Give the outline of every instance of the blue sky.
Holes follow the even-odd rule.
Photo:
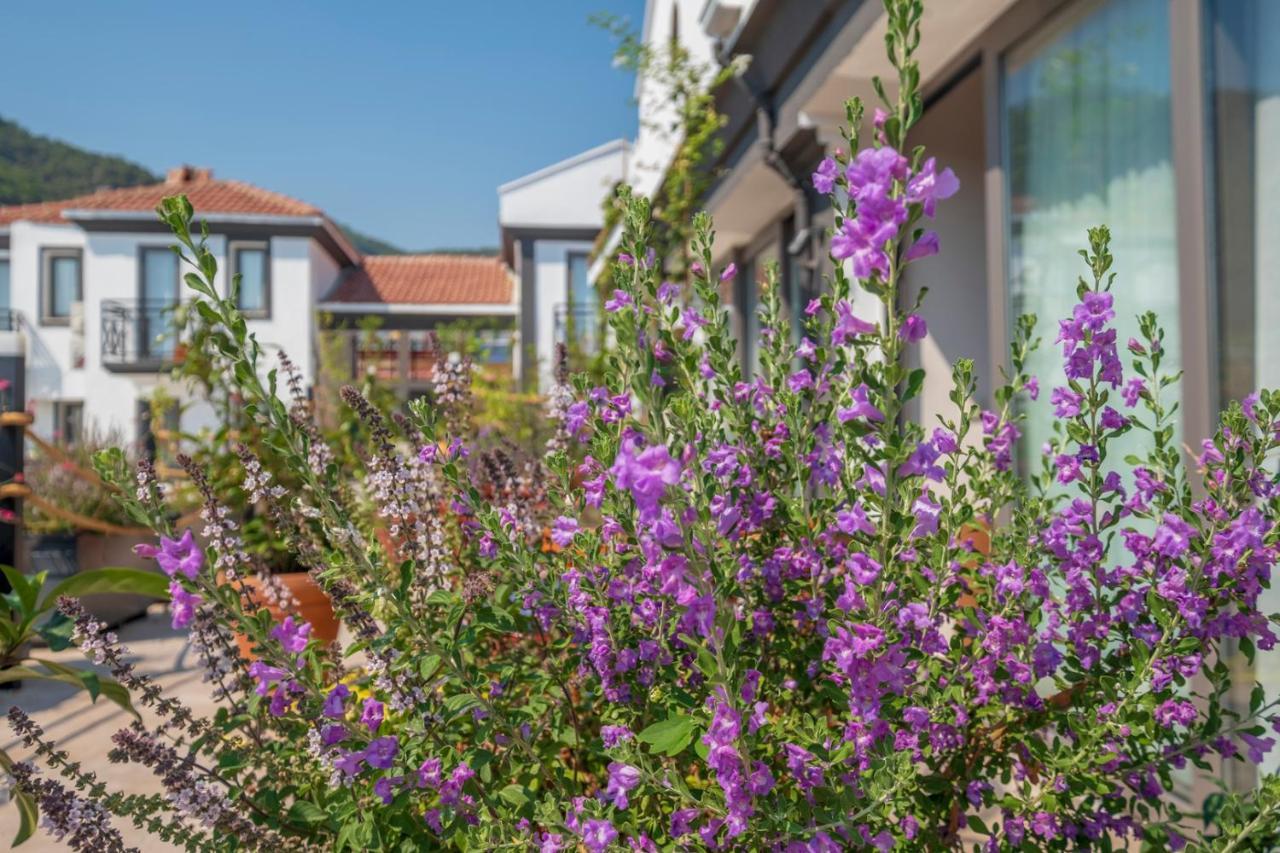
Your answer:
[[[208,3],[77,2],[5,4],[4,45],[0,52],[0,114],[33,131],[93,150],[122,155],[157,172],[185,162],[305,199],[347,224],[408,249],[496,245],[496,185],[611,139],[635,136],[636,119],[631,76],[611,66],[613,40],[586,20],[595,11],[625,15],[639,27],[644,0],[485,0],[357,3],[267,0]]]

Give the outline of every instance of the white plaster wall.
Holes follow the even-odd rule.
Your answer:
[[[639,110],[639,128],[626,179],[639,194],[651,197],[667,170],[680,139],[669,130],[678,117],[664,86],[651,75],[640,75],[637,80],[635,92]],[[705,3],[701,0],[651,0],[646,7],[644,30],[645,43],[662,52],[671,41],[674,9],[680,43],[688,51],[690,60],[709,69],[715,68],[712,42],[704,33],[699,22],[699,16]]]
[[[37,414],[37,431],[46,437],[53,435],[53,401],[83,401],[85,418],[104,430],[117,430],[126,441],[136,440],[137,402],[152,395],[160,387],[190,404],[182,428],[195,429],[214,424],[211,408],[163,375],[115,373],[101,366],[101,303],[108,299],[136,300],[139,288],[138,251],[143,246],[168,247],[173,239],[164,234],[88,233],[72,225],[48,225],[19,222],[10,227],[10,245],[12,306],[26,318],[27,354],[27,395]],[[316,376],[313,332],[316,297],[330,289],[338,273],[337,266],[312,238],[278,237],[270,240],[272,309],[270,318],[248,321],[264,350],[263,373],[276,365],[276,350],[285,349],[299,366],[307,384]],[[64,326],[42,326],[39,322],[39,260],[41,247],[80,247],[83,251],[84,340],[82,364],[72,363],[72,330]],[[221,293],[227,289],[226,239],[215,234],[208,245],[221,262],[216,284]],[[182,299],[188,302],[192,293],[182,284]]]
[[[586,241],[540,241],[534,245],[535,284],[535,306],[531,309],[535,311],[536,323],[539,388],[544,391],[551,387],[554,369],[555,319],[554,311],[557,304],[566,302],[568,282],[567,255],[572,252],[588,252],[592,244]]]
[[[505,226],[581,227],[600,228],[603,224],[603,199],[625,175],[629,146],[625,143],[614,141],[563,163],[550,166],[545,170],[508,183],[499,188],[499,222]]]

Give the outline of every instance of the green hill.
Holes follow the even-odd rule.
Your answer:
[[[121,157],[91,153],[60,141],[32,134],[16,123],[0,117],[0,204],[15,204],[67,198],[91,192],[102,187],[124,187],[157,182],[160,178],[148,170]]]
[[[61,141],[33,134],[15,122],[0,117],[0,205],[26,203],[69,198],[93,192],[104,187],[120,188],[159,182],[162,178],[143,167],[121,157],[93,153]],[[403,249],[345,226],[340,227],[360,252],[367,254],[402,254]]]

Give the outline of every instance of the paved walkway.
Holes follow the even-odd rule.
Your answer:
[[[22,708],[45,729],[45,733],[112,788],[130,793],[160,792],[161,786],[148,769],[134,764],[113,765],[107,759],[113,732],[129,723],[130,716],[114,704],[102,698],[90,705],[88,694],[57,683],[27,681],[17,690],[0,691],[0,744],[17,761],[30,754],[15,739],[2,715],[14,704]],[[169,695],[182,700],[198,715],[210,714],[215,706],[203,681],[194,652],[187,645],[185,633],[172,631],[164,605],[155,605],[146,616],[120,627],[117,632],[137,663],[139,671],[155,677]],[[115,823],[128,844],[146,853],[176,849],[150,837],[117,819]],[[19,827],[16,808],[12,803],[0,806],[0,849],[6,848]],[[41,831],[19,848],[24,853],[38,853],[67,849]],[[56,654],[43,650],[38,654],[67,663],[88,664],[78,649],[73,647]],[[141,708],[145,720],[154,719]]]

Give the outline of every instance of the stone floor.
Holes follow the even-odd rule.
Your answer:
[[[129,715],[114,704],[102,698],[92,705],[87,693],[59,684],[44,682],[26,682],[16,690],[0,691],[0,716],[15,704],[30,714],[61,747],[115,789],[133,793],[159,792],[159,782],[144,768],[134,765],[112,765],[107,759],[113,732],[129,723]],[[155,605],[145,616],[120,627],[117,632],[141,671],[157,679],[167,694],[184,701],[198,716],[212,711],[214,705],[184,633],[172,631],[164,605]],[[117,820],[116,824],[128,844],[148,853],[174,849]],[[18,829],[18,816],[14,804],[0,805],[0,846],[7,846]],[[66,849],[39,830],[36,835],[18,849],[30,853]],[[30,754],[13,738],[6,721],[1,721],[0,745],[17,761]],[[42,649],[38,654],[70,664],[87,664],[84,658],[75,647],[54,654]]]

